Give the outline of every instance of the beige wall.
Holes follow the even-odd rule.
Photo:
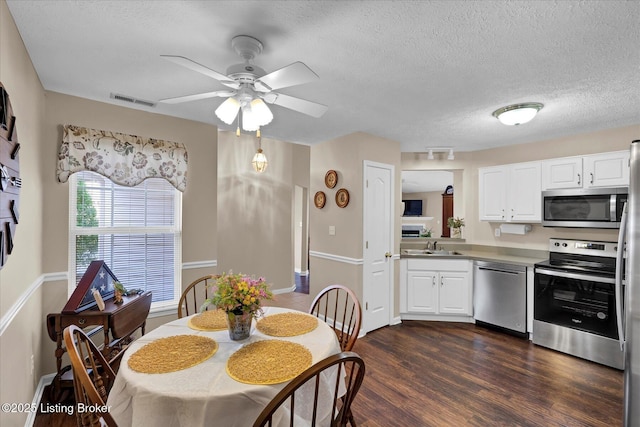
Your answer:
[[[312,201],[316,191],[324,191],[328,199],[323,209],[318,209],[312,204],[310,208],[310,250],[312,254],[310,261],[310,294],[316,294],[328,285],[336,283],[346,285],[354,290],[364,306],[367,301],[362,301],[363,217],[363,164],[365,160],[394,165],[394,202],[398,213],[395,217],[395,231],[393,253],[398,253],[401,229],[400,225],[401,187],[400,146],[398,142],[359,132],[319,144],[311,147],[311,188],[309,196]],[[350,194],[350,201],[347,207],[339,208],[335,202],[335,192],[341,188],[346,188]],[[338,183],[334,189],[327,188],[324,183],[325,174],[330,168],[338,172]],[[347,258],[347,262],[312,256],[314,252]],[[335,226],[335,235],[329,235],[329,226]],[[398,295],[395,296],[396,308],[394,312],[397,313]],[[396,264],[395,274],[397,277],[399,268]]]
[[[42,331],[42,293],[38,286],[42,281],[43,267],[41,245],[43,238],[43,194],[41,165],[43,161],[40,146],[42,142],[41,124],[44,118],[44,92],[4,0],[0,0],[0,79],[9,94],[16,119],[16,129],[21,148],[19,155],[20,173],[23,183],[20,193],[20,217],[15,236],[15,246],[5,265],[0,271],[0,312],[2,328],[0,338],[0,402],[5,403],[31,402],[42,371],[37,369],[40,358],[39,350]],[[24,425],[26,417],[25,413],[8,413],[1,411],[0,416],[0,426]],[[31,355],[34,355],[35,371],[31,372]],[[21,310],[14,312],[16,306],[21,306]]]
[[[45,160],[42,164],[45,214],[47,221],[43,237],[44,267],[46,272],[66,272],[68,268],[68,246],[69,184],[57,182],[55,171],[57,151],[62,138],[62,125],[71,124],[185,143],[189,157],[187,189],[183,194],[182,263],[204,262],[215,265],[217,255],[216,231],[217,127],[210,125],[161,115],[52,92],[46,92],[46,116],[43,126],[43,136],[42,153]],[[60,280],[46,283],[44,291],[47,311],[43,311],[43,317],[49,312],[59,312],[68,299],[67,282]],[[53,356],[54,344],[44,334],[42,340],[42,371],[46,373],[55,372]],[[183,288],[198,276],[216,273],[215,267],[183,270],[182,281]],[[170,315],[150,322],[149,331],[155,325],[171,320],[176,315]],[[135,287],[135,283],[124,285]]]
[[[269,163],[265,172],[258,174],[252,169],[251,160],[258,147],[257,139],[252,135],[242,135],[238,138],[233,132],[220,132],[218,150],[219,161],[218,172],[218,270],[264,276],[274,290],[294,287],[294,214],[295,186],[308,187],[309,147],[263,138],[262,147]]]

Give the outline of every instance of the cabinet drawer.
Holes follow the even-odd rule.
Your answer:
[[[407,270],[420,270],[443,271],[461,271],[466,272],[470,270],[469,259],[426,259],[407,259]]]

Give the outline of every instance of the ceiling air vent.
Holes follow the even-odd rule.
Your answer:
[[[148,101],[124,95],[111,93],[111,98],[114,99],[121,101],[137,104],[142,105],[153,108],[157,105],[156,104],[155,102]]]

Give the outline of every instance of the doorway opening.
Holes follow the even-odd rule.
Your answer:
[[[296,185],[294,189],[294,206],[293,225],[294,247],[294,270],[295,292],[309,294],[309,259],[308,206],[308,189],[304,187]]]

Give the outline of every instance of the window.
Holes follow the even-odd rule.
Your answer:
[[[156,311],[177,305],[181,290],[181,193],[164,179],[151,178],[134,187],[121,186],[101,175],[83,170],[72,175],[70,182],[70,222],[69,227],[70,269],[69,290],[71,294],[92,260],[104,260],[121,283],[128,289],[138,289],[152,291],[152,310]]]

